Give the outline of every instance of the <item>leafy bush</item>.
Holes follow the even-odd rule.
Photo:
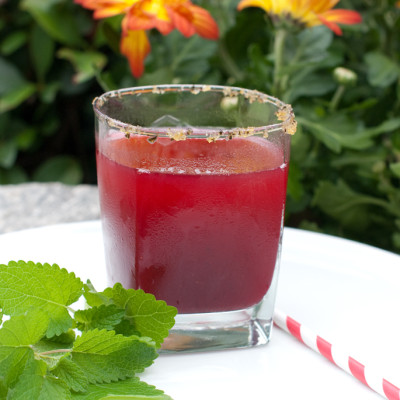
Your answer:
[[[400,11],[393,0],[341,0],[340,7],[359,11],[363,18],[362,23],[343,27],[343,36],[337,36],[325,26],[314,27],[278,25],[260,9],[251,7],[237,12],[237,3],[229,0],[203,0],[199,5],[210,12],[220,28],[219,41],[208,40],[196,35],[185,38],[176,30],[165,36],[152,29],[148,34],[152,49],[145,61],[145,73],[139,78],[133,78],[126,58],[120,53],[121,15],[94,21],[92,12],[69,0],[2,0],[0,19],[0,184],[15,183],[31,180],[44,181],[58,180],[70,184],[95,183],[92,99],[105,90],[146,84],[183,83],[226,84],[258,89],[278,96],[293,105],[300,127],[293,138],[290,174],[288,186],[287,225],[310,229],[351,238],[400,253],[400,41]],[[281,53],[277,53],[279,34],[282,40]],[[277,67],[279,56],[282,63]]]

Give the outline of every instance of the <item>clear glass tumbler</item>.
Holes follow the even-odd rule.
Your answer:
[[[256,91],[232,87],[200,85],[162,85],[124,89],[106,93],[95,99],[97,168],[106,261],[110,284],[120,282],[126,287],[145,290],[178,309],[176,323],[161,351],[190,351],[255,346],[269,342],[277,283],[284,214],[289,157],[290,137],[297,127],[291,107],[274,98]]]

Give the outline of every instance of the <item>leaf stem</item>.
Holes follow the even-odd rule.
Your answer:
[[[196,39],[197,38],[193,37],[187,41],[186,42],[181,52],[174,57],[174,60],[171,66],[172,71],[175,71],[178,67],[181,62],[185,59],[186,55],[190,53],[192,50],[193,46],[197,45],[196,44]]]
[[[228,74],[237,82],[241,82],[244,78],[244,74],[243,73],[237,65],[229,53],[225,45],[226,44],[221,41],[220,41],[218,50],[219,54],[223,61],[222,65],[225,69]]]
[[[284,29],[277,29],[275,35],[274,46],[273,50],[274,58],[274,66],[273,81],[272,94],[279,98],[282,94],[283,89],[282,80],[282,70],[284,63],[284,48],[285,40],[288,32]]]
[[[329,105],[330,111],[335,111],[345,91],[345,86],[343,85],[339,85],[336,90],[331,100]]]
[[[56,350],[51,350],[39,353],[36,353],[40,356],[52,354],[61,353],[67,353],[72,351],[72,349],[54,349]]]

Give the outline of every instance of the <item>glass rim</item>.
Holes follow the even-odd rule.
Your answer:
[[[154,141],[159,137],[169,137],[173,140],[184,140],[189,137],[194,138],[198,137],[205,138],[210,142],[219,139],[231,139],[234,137],[245,137],[255,135],[261,135],[267,138],[269,133],[281,131],[286,134],[292,135],[296,132],[297,124],[293,110],[291,106],[272,96],[255,90],[231,86],[217,85],[191,84],[163,84],[161,85],[151,85],[125,88],[109,91],[104,93],[93,100],[92,104],[95,114],[100,121],[105,122],[111,127],[121,130],[128,137],[132,134],[138,134],[148,136],[148,141]],[[276,106],[276,110],[275,114],[279,122],[267,125],[257,126],[227,128],[211,127],[204,128],[190,127],[168,127],[166,132],[164,127],[162,133],[159,127],[148,127],[130,124],[109,116],[101,111],[101,107],[111,98],[120,98],[127,95],[138,95],[151,93],[156,94],[163,94],[169,92],[174,93],[185,92],[189,92],[195,95],[208,92],[219,92],[223,94],[225,98],[235,98],[242,96],[250,103],[258,102],[264,104],[268,103]]]

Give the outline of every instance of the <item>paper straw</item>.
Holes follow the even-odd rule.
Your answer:
[[[370,388],[388,400],[400,400],[400,389],[373,371],[371,368],[367,367],[324,339],[317,335],[306,327],[281,311],[275,309],[273,320],[278,327],[295,337],[301,342],[323,356],[334,364],[339,367]]]

